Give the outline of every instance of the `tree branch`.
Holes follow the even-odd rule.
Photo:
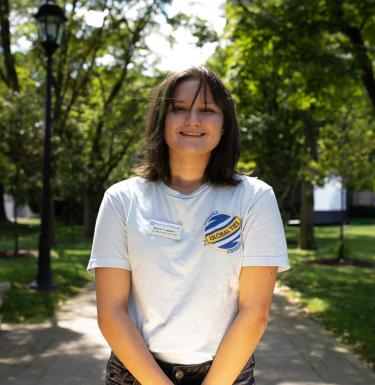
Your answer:
[[[366,90],[374,110],[375,110],[375,82],[371,59],[368,55],[361,32],[361,29],[353,26],[345,19],[342,0],[337,0],[331,4],[333,6],[333,10],[338,22],[338,30],[348,37],[352,45],[354,56],[362,74],[362,82]]]
[[[109,95],[104,104],[103,108],[103,112],[97,123],[91,153],[92,157],[98,157],[99,151],[99,144],[101,137],[103,126],[104,126],[105,118],[110,111],[114,100],[117,96],[121,89],[127,76],[128,66],[131,60],[136,44],[139,40],[141,36],[141,33],[146,26],[149,20],[151,14],[154,7],[155,1],[153,4],[148,7],[144,15],[138,22],[133,32],[131,40],[128,44],[125,51],[124,58],[124,63],[123,68],[120,75],[118,79],[115,83]]]
[[[8,85],[8,81],[6,77],[4,72],[0,66],[0,77],[3,81],[4,83]]]
[[[11,39],[10,30],[9,15],[10,11],[9,4],[8,0],[0,0],[0,17],[1,37],[3,52],[6,76],[8,79],[7,85],[14,91],[19,92],[20,89],[19,86],[18,76],[16,71],[14,58],[11,52]]]
[[[354,55],[361,70],[362,74],[362,81],[364,85],[374,109],[375,111],[375,81],[373,69],[371,60],[367,53],[363,38],[359,29],[348,25],[344,25],[341,30],[348,37],[351,42],[353,47]]]
[[[104,184],[113,170],[123,158],[125,155],[129,146],[132,142],[132,137],[130,137],[122,146],[120,151],[119,151],[114,155],[113,156],[110,162],[108,163],[105,171],[99,179],[102,186]]]

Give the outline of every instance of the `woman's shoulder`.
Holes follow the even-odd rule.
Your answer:
[[[266,191],[268,190],[272,190],[272,187],[264,181],[255,176],[251,176],[243,174],[235,174],[235,178],[241,182],[237,185],[237,186],[250,192],[256,194],[261,194]]]
[[[139,176],[132,176],[132,177],[125,179],[114,184],[107,188],[105,192],[108,195],[116,197],[120,197],[129,196],[130,193],[135,190],[142,188],[147,182],[145,179]]]
[[[257,202],[268,201],[269,199],[273,199],[274,194],[272,186],[257,177],[240,174],[238,174],[238,178],[242,181],[237,185],[240,190],[238,195],[239,199],[243,199],[246,207],[253,207]]]

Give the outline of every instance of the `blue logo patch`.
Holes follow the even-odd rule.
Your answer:
[[[219,211],[213,211],[204,224],[204,244],[215,249],[216,250],[230,253],[236,251],[240,247],[241,237],[241,220],[238,216],[217,212]]]

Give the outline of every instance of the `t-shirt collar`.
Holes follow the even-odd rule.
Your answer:
[[[188,199],[196,196],[208,188],[208,184],[206,183],[203,184],[197,188],[192,192],[188,194],[182,193],[169,187],[162,181],[160,181],[161,187],[168,195],[176,197],[182,199]]]

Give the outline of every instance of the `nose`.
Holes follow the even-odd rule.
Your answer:
[[[199,113],[200,112],[195,109],[191,108],[193,109],[188,110],[185,116],[185,125],[189,125],[198,126],[201,124],[201,118]]]

